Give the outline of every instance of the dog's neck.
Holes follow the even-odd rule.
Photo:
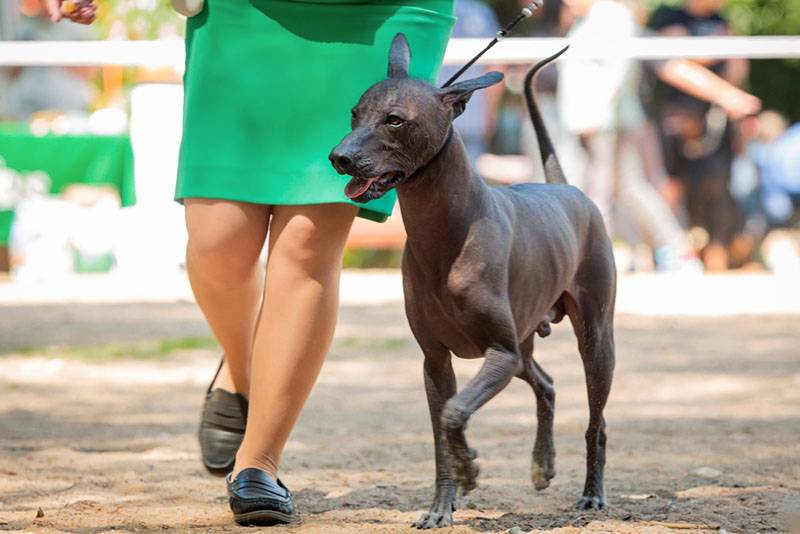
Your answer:
[[[465,148],[458,132],[451,126],[451,134],[437,155],[415,173],[410,181],[397,187],[399,203],[408,238],[407,245],[418,256],[439,255],[448,242],[460,242],[472,222],[471,217],[482,211],[470,208],[485,199],[488,187],[471,169]]]

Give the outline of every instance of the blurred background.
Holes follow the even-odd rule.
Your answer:
[[[732,86],[705,83],[687,88],[668,61],[636,61],[624,58],[566,58],[540,75],[536,90],[571,181],[588,192],[599,206],[616,241],[620,268],[623,272],[738,269],[775,271],[800,267],[796,229],[800,179],[800,136],[793,124],[799,119],[800,60],[796,51],[773,48],[770,59],[748,60],[739,49],[732,58],[704,58],[691,61]],[[39,48],[39,55],[5,53],[0,80],[0,272],[12,272],[15,279],[49,279],[74,273],[153,270],[163,273],[181,268],[184,235],[178,206],[171,204],[177,145],[180,139],[181,67],[159,62],[128,67],[109,50],[100,66],[72,65],[45,67],[49,48]],[[589,0],[552,0],[514,35],[521,37],[566,37],[576,44],[640,35],[665,36],[793,35],[800,26],[800,4],[786,0],[619,1],[616,12]],[[521,77],[533,59],[555,48],[530,44],[530,60],[472,69],[499,68],[507,74],[506,84],[474,98],[467,114],[457,121],[477,170],[490,182],[505,183],[541,179],[537,150],[521,94]],[[104,2],[95,25],[50,24],[40,0],[1,0],[0,38],[7,41],[160,40],[179,48],[184,22],[166,3],[146,0]],[[346,265],[354,267],[396,267],[404,236],[399,219],[379,227],[360,220],[354,231]],[[512,0],[459,0],[454,38],[487,39],[525,3]],[[735,87],[753,94],[761,103],[725,92]],[[459,59],[451,56],[441,78],[456,70]],[[607,110],[604,118],[584,109]]]
[[[688,66],[674,61],[693,46],[661,47],[662,59],[641,61],[613,55],[581,59],[581,45],[641,35],[683,37],[795,35],[800,24],[800,4],[787,0],[620,0],[614,8],[588,0],[551,0],[515,33],[516,37],[568,38],[574,50],[537,79],[537,94],[571,182],[585,190],[601,208],[616,244],[621,272],[798,270],[797,209],[800,192],[800,106],[800,62],[797,46],[778,43],[748,60],[746,40],[727,57],[692,57]],[[179,208],[171,200],[181,123],[181,66],[178,58],[171,64],[158,52],[167,50],[180,59],[184,21],[163,2],[148,0],[103,2],[95,25],[50,24],[40,0],[1,0],[0,5],[0,40],[21,42],[106,40],[121,46],[137,40],[151,46],[126,64],[125,51],[114,47],[77,66],[55,58],[59,48],[5,49],[0,75],[0,273],[11,273],[11,279],[45,281],[78,273],[149,271],[169,275],[181,269],[184,239]],[[537,148],[521,93],[521,79],[530,62],[556,49],[555,43],[529,41],[498,46],[496,52],[514,51],[518,58],[473,68],[471,74],[489,68],[504,70],[507,83],[477,96],[457,123],[476,168],[489,182],[506,183],[542,179]],[[479,39],[453,48],[441,75],[445,79],[487,39],[525,3],[514,0],[458,0],[454,37]],[[348,267],[397,267],[404,237],[399,217],[384,226],[357,221],[346,260]],[[716,79],[704,80],[702,74],[681,69],[698,67]]]

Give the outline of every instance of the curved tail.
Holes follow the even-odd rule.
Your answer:
[[[536,134],[543,165],[546,183],[555,183],[566,184],[567,182],[561,166],[556,155],[555,149],[550,138],[545,124],[534,99],[532,82],[537,72],[542,68],[563,54],[569,47],[569,45],[555,54],[541,61],[532,67],[525,76],[524,85],[525,97],[528,109]]]

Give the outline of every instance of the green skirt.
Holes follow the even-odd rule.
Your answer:
[[[350,131],[350,111],[366,88],[386,77],[388,51],[394,34],[404,32],[412,49],[411,76],[433,81],[437,75],[453,22],[453,0],[206,0],[204,10],[187,21],[184,121],[175,200],[196,197],[224,199],[271,205],[352,203],[343,193],[349,177],[337,175],[327,158],[330,151]],[[383,222],[391,212],[395,201],[394,192],[360,207],[359,216]]]

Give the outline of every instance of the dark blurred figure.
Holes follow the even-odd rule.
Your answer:
[[[490,117],[492,113],[491,99],[486,91],[479,91],[474,94],[464,112],[454,123],[461,136],[473,165],[478,157],[487,151],[487,144],[491,123]],[[492,9],[481,0],[456,0],[455,7],[456,22],[452,32],[452,38],[492,38],[501,27]],[[442,67],[440,75],[440,83],[445,83],[462,65],[448,65]],[[463,79],[478,77],[486,72],[487,68],[482,65],[474,65],[462,75]]]
[[[667,199],[676,210],[684,201],[691,226],[703,228],[708,234],[708,243],[702,253],[707,268],[712,270],[729,268],[729,247],[743,227],[744,217],[730,192],[731,168],[734,157],[734,130],[724,110],[661,82],[657,82],[656,116],[664,148],[665,164],[671,179],[667,191]],[[714,36],[731,34],[729,26],[720,12],[725,0],[686,0],[682,7],[660,6],[650,18],[648,26],[663,36]],[[699,62],[715,73],[735,85],[739,85],[747,78],[749,67],[746,60],[708,60]]]

